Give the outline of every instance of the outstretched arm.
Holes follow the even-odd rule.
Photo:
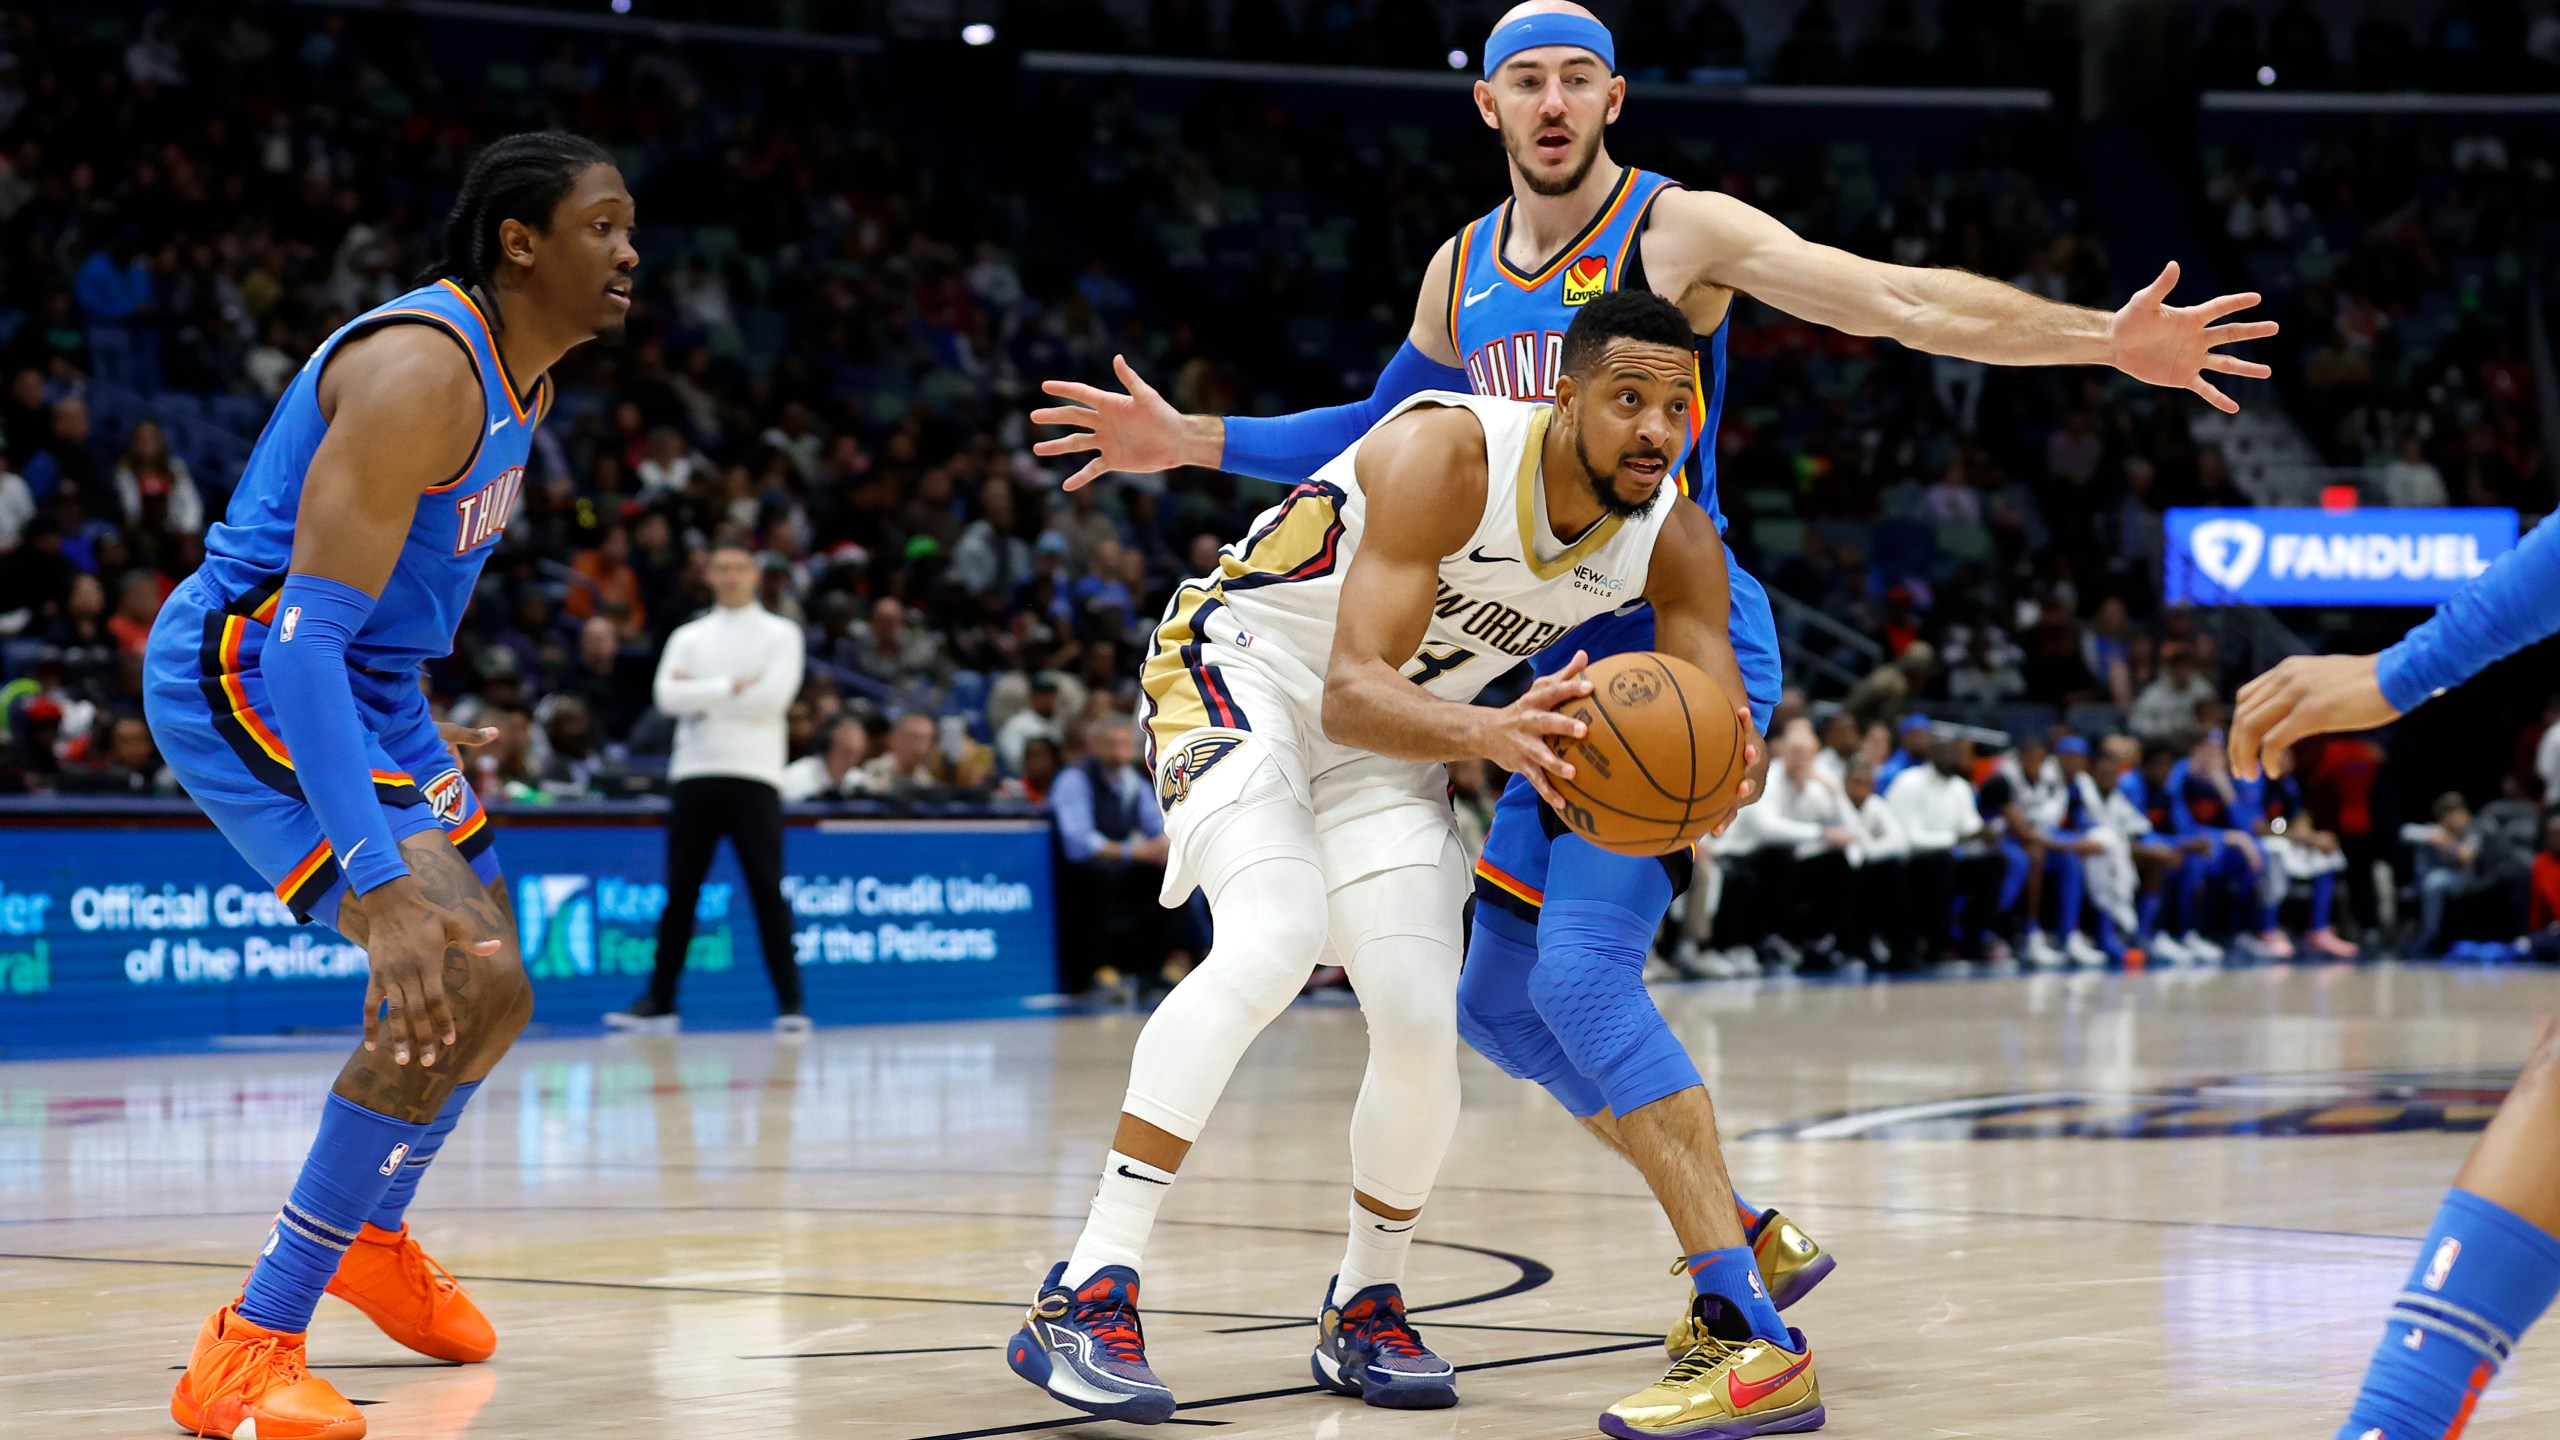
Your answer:
[[[1118,394],[1068,380],[1044,382],[1044,393],[1072,403],[1033,410],[1033,424],[1074,428],[1077,433],[1036,442],[1033,450],[1042,456],[1093,455],[1062,487],[1075,491],[1108,471],[1145,473],[1183,466],[1214,468],[1295,485],[1341,453],[1407,397],[1432,389],[1464,391],[1470,388],[1448,334],[1448,289],[1454,252],[1454,242],[1444,242],[1424,276],[1407,340],[1381,373],[1371,395],[1361,400],[1277,417],[1225,417],[1179,413],[1119,355],[1112,364],[1127,393]]]
[[[2364,730],[2384,725],[2508,655],[2560,631],[2560,523],[2548,520],[2461,590],[2429,619],[2378,656],[2296,656],[2243,685],[2228,742],[2232,770],[2243,778],[2282,771],[2291,746],[2310,735]]]
[[[1729,638],[1731,594],[1723,544],[1701,506],[1676,505],[1660,530],[1648,567],[1645,597],[1655,611],[1656,649],[1690,662],[1716,681],[1735,704],[1744,740],[1743,773],[1735,794],[1736,807],[1750,803],[1759,794],[1768,750],[1757,728],[1739,665]],[[1731,824],[1729,817],[1716,833]]]
[[[1529,780],[1553,804],[1549,775],[1571,778],[1572,769],[1551,747],[1556,737],[1578,737],[1585,727],[1554,712],[1560,705],[1590,692],[1581,657],[1535,684],[1517,703],[1499,710],[1450,701],[1433,695],[1402,673],[1428,632],[1442,559],[1465,545],[1487,496],[1485,438],[1479,421],[1466,409],[1425,407],[1399,417],[1363,442],[1356,468],[1368,511],[1362,540],[1343,579],[1322,708],[1323,731],[1334,742],[1405,760],[1444,761],[1481,755]]]
[[[2190,390],[2228,413],[2239,408],[2205,376],[2218,373],[2262,380],[2272,372],[2260,364],[2217,352],[2219,346],[2274,336],[2279,327],[2269,320],[2216,326],[2212,323],[2260,303],[2255,292],[2223,296],[2189,308],[2165,303],[2180,274],[2175,261],[2115,313],[2062,304],[1968,271],[1891,265],[1803,239],[1775,218],[1736,198],[1716,192],[1673,191],[1660,198],[1648,240],[1648,257],[1661,256],[1667,274],[1688,274],[1690,285],[1721,286],[1746,293],[1799,318],[1858,335],[1889,337],[1915,349],[2000,365],[2090,364],[2111,366],[2147,383]]]

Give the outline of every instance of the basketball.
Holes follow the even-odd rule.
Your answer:
[[[1693,843],[1732,813],[1732,793],[1742,774],[1742,733],[1735,700],[1715,681],[1687,661],[1651,651],[1606,656],[1586,669],[1594,691],[1561,711],[1588,727],[1583,739],[1561,741],[1558,752],[1576,769],[1573,778],[1554,780],[1566,825],[1596,845],[1618,853],[1643,856],[1665,854]]]

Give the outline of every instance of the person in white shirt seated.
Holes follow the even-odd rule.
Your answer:
[[[780,790],[783,801],[792,803],[841,799],[869,794],[869,783],[863,769],[869,750],[867,729],[861,716],[849,713],[839,715],[829,727],[824,749],[794,761],[784,769]]]
[[[1756,947],[1764,960],[1786,969],[1811,958],[1817,965],[1831,965],[1838,951],[1838,922],[1851,883],[1849,852],[1858,839],[1854,815],[1842,793],[1821,777],[1814,762],[1819,749],[1810,721],[1799,717],[1782,726],[1773,747],[1775,759],[1762,799],[1742,810],[1716,848],[1732,865],[1733,883],[1724,891],[1734,934]]]
[[[1914,914],[1921,931],[1920,945],[1934,950],[1954,942],[1949,957],[1974,958],[1985,954],[2004,866],[2001,856],[1982,842],[1984,825],[1970,777],[1975,757],[1973,743],[1965,738],[1940,736],[1935,741],[1930,763],[1905,767],[1888,785],[1884,797],[1903,825],[1910,844],[1910,872]]]
[[[1816,771],[1835,788],[1842,788],[1850,765],[1860,754],[1863,736],[1856,718],[1843,710],[1833,713],[1823,731],[1823,745],[1815,758]]]
[[[1901,819],[1875,787],[1875,763],[1861,755],[1847,764],[1841,789],[1858,837],[1848,852],[1858,878],[1849,934],[1842,936],[1850,954],[1862,953],[1879,968],[1921,963],[1925,958],[1913,912],[1911,886],[1911,841]]]
[[[1059,722],[1061,693],[1058,677],[1053,672],[1043,671],[1031,676],[1028,683],[1028,704],[1003,720],[995,731],[994,748],[997,760],[1006,774],[1019,774],[1022,767],[1024,746],[1032,739],[1039,738],[1062,744],[1063,737]]]

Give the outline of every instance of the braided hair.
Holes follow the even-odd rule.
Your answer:
[[[564,131],[536,131],[504,137],[479,152],[466,171],[446,222],[441,257],[417,276],[420,286],[448,279],[466,288],[488,289],[499,258],[499,229],[510,218],[546,230],[554,211],[584,171],[595,165],[613,165],[612,155],[591,139]]]

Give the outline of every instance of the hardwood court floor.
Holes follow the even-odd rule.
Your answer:
[[[1839,1273],[1789,1317],[1812,1335],[1835,1436],[2328,1436],[2467,1135],[2435,1129],[2333,1134],[2426,1121],[2476,1127],[2560,986],[2533,972],[2301,968],[2137,977],[2020,977],[1873,986],[1726,985],[1657,992],[1718,1092],[1737,1179],[1755,1201],[1780,1204],[1842,1258]],[[423,1186],[412,1224],[492,1314],[503,1341],[492,1364],[446,1368],[400,1351],[338,1300],[324,1300],[310,1353],[385,1437],[593,1435],[939,1437],[1136,1431],[1077,1418],[1008,1375],[997,1348],[1080,1219],[1120,1093],[1136,1018],[1122,1015],[824,1032],[798,1048],[758,1035],[528,1042],[491,1080]],[[1249,1055],[1158,1227],[1145,1291],[1154,1362],[1188,1404],[1177,1423],[1322,1440],[1572,1436],[1663,1367],[1657,1337],[1681,1300],[1667,1228],[1634,1174],[1587,1142],[1543,1096],[1467,1058],[1467,1112],[1408,1278],[1428,1339],[1468,1370],[1457,1410],[1393,1414],[1310,1391],[1307,1319],[1340,1253],[1348,1111],[1362,1068],[1360,1018],[1348,1008],[1299,1005]],[[167,1435],[166,1390],[202,1315],[231,1292],[296,1170],[336,1055],[300,1050],[0,1067],[0,1437]],[[2531,1342],[2475,1419],[2478,1440],[2560,1429],[2560,1360]]]

